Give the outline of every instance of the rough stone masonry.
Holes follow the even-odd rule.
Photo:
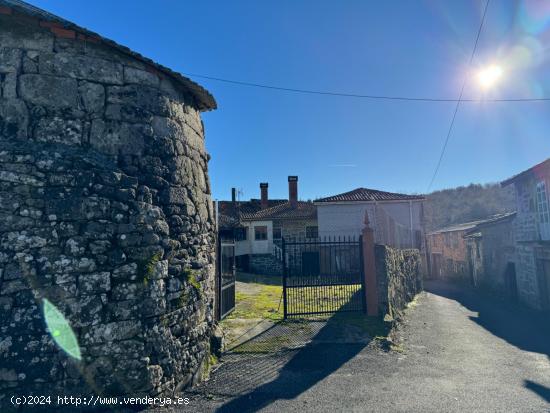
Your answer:
[[[201,87],[109,41],[51,21],[0,2],[0,389],[2,412],[7,405],[6,395],[98,393],[120,395],[168,395],[199,380],[209,359],[211,335],[215,327],[213,310],[215,235],[203,129],[199,111],[216,108],[213,98]],[[67,319],[76,336],[83,359],[72,358],[57,345],[43,318],[44,298],[50,301]]]

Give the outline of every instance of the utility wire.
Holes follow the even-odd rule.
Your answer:
[[[468,78],[468,73],[464,78],[460,93],[455,108],[448,130],[441,153],[436,167],[427,190],[429,192],[433,184],[442,162],[453,128],[458,110],[461,102],[466,83]],[[472,68],[471,67],[473,60],[477,47],[480,36],[484,23],[490,0],[487,0],[485,6],[480,25],[477,34],[473,49],[470,58],[468,65],[468,68]]]
[[[201,78],[230,84],[289,92],[295,93],[321,95],[379,100],[415,101],[426,102],[515,102],[527,102],[550,101],[550,97],[534,98],[511,98],[489,99],[484,98],[472,99],[440,98],[418,97],[403,96],[375,95],[326,91],[306,89],[301,89],[278,86],[228,79],[192,73],[183,73],[184,75],[197,78]]]

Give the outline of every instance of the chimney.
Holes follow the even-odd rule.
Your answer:
[[[289,190],[289,201],[292,207],[296,207],[297,206],[298,198],[298,176],[288,176]]]
[[[236,188],[232,187],[234,188],[231,188],[231,199],[234,204],[236,201]]]
[[[266,209],[268,206],[268,183],[260,183],[261,197],[261,207],[262,209]]]

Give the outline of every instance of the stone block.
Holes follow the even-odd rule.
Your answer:
[[[130,124],[122,122],[112,121],[105,121],[97,119],[92,122],[89,141],[91,147],[101,152],[112,155],[120,154],[127,155],[141,155],[144,149],[146,140],[149,138],[152,132],[150,127],[146,125],[136,124]]]
[[[41,118],[38,122],[34,132],[34,137],[37,141],[44,142],[62,143],[70,145],[78,145],[82,144],[83,128],[81,120],[64,119],[60,117],[55,116],[51,117]]]
[[[0,73],[17,73],[20,69],[22,58],[22,52],[20,49],[12,48],[0,48]]]
[[[138,69],[131,67],[126,66],[124,69],[124,82],[127,83],[132,84],[132,83],[150,86],[158,87],[160,83],[160,80],[158,76],[154,74],[147,71]]]
[[[100,116],[103,112],[105,100],[105,88],[101,85],[96,83],[88,82],[84,81],[79,83],[78,89],[83,108],[87,112],[90,114]]]
[[[80,295],[97,294],[110,291],[111,287],[110,278],[110,272],[100,272],[102,273],[85,274],[81,275],[78,280],[78,289]]]
[[[32,104],[55,108],[74,108],[78,106],[78,87],[76,79],[38,74],[24,74],[19,77],[19,85],[20,97]]]
[[[46,30],[40,29],[35,26],[27,25],[22,22],[17,21],[10,16],[4,16],[0,15],[0,26],[3,30],[0,30],[0,43],[3,47],[27,49],[28,50],[51,51],[53,50],[54,38],[53,34]]]
[[[26,105],[22,100],[12,99],[0,99],[0,136],[10,139],[23,139],[27,138],[29,117],[28,111]]]
[[[12,99],[17,97],[17,73],[8,73],[3,75],[0,74],[0,83],[1,95],[3,98]]]
[[[84,55],[77,55],[66,53],[48,53],[46,54],[41,54],[39,60],[39,71],[43,74],[62,76],[99,82],[110,84],[123,84],[123,68],[121,64],[116,62]]]

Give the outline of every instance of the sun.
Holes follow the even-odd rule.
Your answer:
[[[503,71],[501,67],[497,65],[490,65],[480,70],[477,75],[478,82],[483,89],[488,89],[495,85],[500,79],[502,77]]]

